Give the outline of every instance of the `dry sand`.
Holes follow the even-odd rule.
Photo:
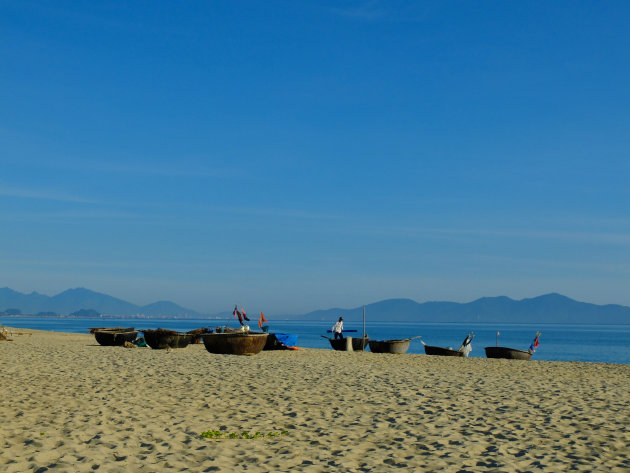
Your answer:
[[[210,355],[201,344],[168,351],[145,348],[100,347],[91,335],[32,331],[33,336],[16,336],[12,342],[0,341],[1,380],[0,397],[0,472],[58,471],[139,472],[187,471],[202,472],[338,471],[359,472],[414,471],[471,472],[552,472],[579,471],[630,472],[630,366],[592,363],[459,359],[424,356],[334,352],[330,350],[301,349],[297,351],[265,352],[255,356]],[[201,439],[200,433],[210,430],[229,432],[288,432],[273,438],[241,439]]]

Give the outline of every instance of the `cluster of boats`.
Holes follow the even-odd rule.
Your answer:
[[[404,339],[390,340],[370,340],[366,334],[361,337],[355,337],[333,338],[322,336],[328,339],[332,348],[339,351],[363,351],[368,347],[373,353],[397,353],[399,354],[406,353],[412,340],[420,337],[413,337]]]
[[[147,345],[155,349],[178,348],[183,348],[192,343],[200,343],[202,334],[211,333],[210,329],[202,328],[183,333],[164,329],[151,330],[149,329],[137,330],[133,327],[100,327],[89,329],[90,333],[93,333],[97,342],[101,345],[106,346],[123,346],[126,344],[131,344],[141,346]],[[139,338],[137,337],[141,331],[144,336]]]
[[[413,339],[422,338],[418,336],[409,338],[389,340],[370,340],[366,334],[358,338],[347,337],[334,339],[329,337],[323,337],[329,339],[331,346],[334,350],[345,351],[363,351],[368,346],[373,353],[406,353]],[[490,347],[485,347],[486,358],[501,358],[506,359],[529,360],[537,347],[540,332],[537,332],[536,336],[530,347],[527,351],[512,348],[498,346]],[[471,343],[474,337],[474,333],[470,332],[457,350],[445,347],[427,345],[424,341],[420,341],[424,346],[425,354],[429,355],[459,357],[467,357],[472,349]]]
[[[363,351],[368,346],[373,353],[386,353],[399,354],[406,353],[413,339],[423,338],[419,336],[401,339],[383,340],[370,340],[366,332],[365,306],[363,312],[363,327],[362,336],[358,338],[350,337],[344,337],[343,333],[358,331],[342,329],[342,338],[321,336],[328,339],[332,348],[341,351]],[[537,332],[534,340],[527,351],[498,346],[498,340],[499,332],[497,332],[497,346],[485,348],[486,358],[502,358],[507,359],[530,360],[533,353],[538,346],[538,339],[541,332]],[[474,337],[474,332],[469,332],[457,351],[451,348],[427,345],[424,341],[420,340],[424,346],[425,354],[438,356],[467,357],[472,349],[471,343]],[[336,323],[329,333],[338,328]],[[340,318],[339,323],[344,319]]]
[[[100,345],[109,346],[141,345],[145,342],[151,349],[167,349],[184,348],[193,343],[203,343],[208,352],[218,354],[253,355],[263,350],[292,349],[296,347],[286,345],[291,337],[283,334],[276,334],[248,332],[221,327],[216,330],[205,328],[196,329],[188,332],[180,332],[164,329],[143,329],[137,330],[132,327],[100,327],[88,329],[94,335],[96,340]],[[137,338],[140,331],[144,337]]]
[[[99,344],[106,346],[124,346],[128,344],[140,345],[144,342],[153,349],[166,349],[183,348],[192,343],[203,343],[208,352],[215,354],[255,355],[263,350],[296,349],[298,336],[278,333],[253,332],[220,327],[215,330],[207,328],[196,329],[188,332],[180,332],[158,328],[137,330],[133,328],[111,327],[90,328]],[[422,338],[419,336],[402,339],[386,340],[372,340],[365,334],[360,337],[327,338],[333,350],[346,351],[363,351],[368,347],[373,353],[386,353],[401,354],[406,353],[412,340]],[[528,351],[498,346],[484,348],[487,358],[497,358],[529,360],[538,344],[539,331]],[[426,355],[461,357],[467,357],[472,348],[471,343],[475,335],[471,332],[466,337],[458,349],[428,345],[422,341]],[[144,337],[138,338],[140,331]]]

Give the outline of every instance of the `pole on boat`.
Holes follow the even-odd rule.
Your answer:
[[[365,306],[363,306],[363,329],[362,338],[365,339]]]

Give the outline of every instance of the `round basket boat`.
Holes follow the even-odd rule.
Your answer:
[[[425,354],[430,355],[444,356],[463,357],[464,355],[463,351],[454,350],[449,348],[434,346],[424,345]]]
[[[143,330],[145,340],[147,344],[153,349],[183,348],[189,345],[193,339],[193,336],[189,334],[158,328],[157,330]]]
[[[523,360],[527,361],[531,359],[532,353],[527,351],[504,347],[485,347],[485,350],[487,358],[499,358],[508,359]]]
[[[96,341],[103,346],[123,346],[127,342],[132,342],[136,339],[138,331],[137,331],[132,328],[126,328],[120,329],[116,328],[112,329],[107,329],[97,329],[92,332],[95,336]]]
[[[367,335],[362,338],[352,337],[352,347],[353,351],[362,351],[368,346],[369,338]],[[334,350],[339,351],[346,351],[346,338],[336,339],[328,338],[331,346]]]
[[[406,339],[392,340],[385,340],[381,341],[375,340],[369,340],[370,351],[374,353],[385,353],[402,354],[406,353],[410,345],[411,338]]]
[[[203,342],[207,351],[214,354],[251,355],[258,354],[264,347],[266,343],[268,335],[267,333],[214,333],[212,334],[202,335]]]

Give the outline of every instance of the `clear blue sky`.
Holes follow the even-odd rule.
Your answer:
[[[203,312],[217,313],[239,302],[250,312],[297,313],[328,307],[353,307],[387,298],[468,301],[484,296],[506,295],[518,299],[555,291],[585,302],[630,304],[630,2],[570,2],[232,1],[42,2],[0,1],[0,286],[52,295],[72,287],[85,287],[141,304],[167,299]]]

